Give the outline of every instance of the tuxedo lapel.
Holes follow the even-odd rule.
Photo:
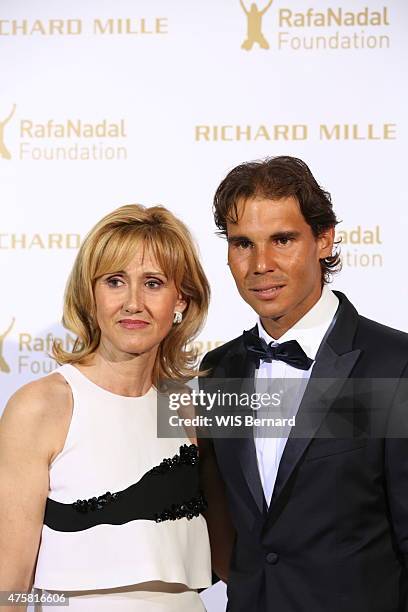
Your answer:
[[[360,354],[360,350],[352,351],[340,356],[333,351],[330,346],[326,344],[321,352],[321,359],[315,364],[311,378],[308,384],[296,418],[296,426],[291,429],[280,464],[271,502],[270,509],[279,496],[300,459],[321,425],[335,400],[343,387],[346,379],[350,373]],[[313,384],[317,378],[321,378],[318,384]]]
[[[264,505],[264,495],[259,473],[257,461],[255,445],[253,437],[247,437],[236,440],[237,457],[244,476],[249,489],[261,514],[263,513]]]
[[[318,353],[311,377],[307,386],[296,417],[296,426],[292,428],[281,459],[269,510],[273,507],[306,449],[318,430],[344,385],[360,355],[361,350],[352,350],[352,344],[357,324],[357,312],[343,294],[336,292],[340,300],[339,311],[334,325],[327,337],[323,341]],[[315,379],[321,379],[317,385]]]
[[[250,491],[261,514],[263,513],[265,504],[263,490],[259,473],[254,439],[249,430],[243,427],[243,437],[228,441],[236,456],[230,458],[233,462],[237,461]],[[229,368],[225,371],[226,383],[224,390],[231,386],[230,390],[245,393],[252,394],[254,390],[255,363],[246,350],[241,337],[225,361]],[[250,331],[257,333],[257,326]],[[248,414],[252,414],[252,410],[248,408]]]

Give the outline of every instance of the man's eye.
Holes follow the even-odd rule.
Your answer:
[[[283,246],[284,246],[290,243],[291,242],[291,238],[289,237],[282,237],[277,239],[277,243]]]
[[[251,245],[250,241],[248,240],[242,240],[235,243],[237,247],[238,248],[242,249],[246,249],[250,247]]]

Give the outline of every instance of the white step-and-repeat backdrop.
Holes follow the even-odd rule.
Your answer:
[[[163,204],[181,217],[193,231],[214,293],[208,323],[198,342],[204,352],[241,333],[255,318],[239,297],[226,267],[226,242],[214,235],[211,205],[214,191],[226,172],[238,163],[270,155],[289,154],[304,158],[321,184],[331,192],[337,214],[342,221],[337,230],[343,241],[343,270],[333,286],[346,292],[361,313],[407,332],[406,236],[408,231],[407,94],[406,60],[407,56],[408,4],[403,0],[119,0],[0,0],[0,261],[2,285],[0,307],[0,413],[9,395],[21,384],[52,371],[55,365],[47,355],[54,335],[72,347],[73,336],[59,325],[64,285],[83,235],[102,215],[125,203]],[[218,586],[204,595],[210,612],[225,610],[223,589]]]

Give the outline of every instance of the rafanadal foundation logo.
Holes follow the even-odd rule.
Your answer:
[[[382,233],[382,229],[379,224],[369,227],[360,224],[350,228],[343,228],[336,231],[336,239],[341,239],[341,257],[344,268],[381,268],[385,266],[384,257],[384,247]]]
[[[256,46],[262,49],[278,51],[327,51],[368,50],[385,49],[391,47],[390,10],[388,5],[373,7],[362,5],[345,6],[340,5],[317,7],[309,6],[300,10],[293,7],[292,2],[287,6],[279,5],[274,19],[275,23],[265,24],[263,19],[272,4],[273,0],[259,0],[255,2],[248,0],[238,0],[247,20],[247,35],[240,48],[249,51]]]
[[[64,113],[60,119],[51,118],[39,121],[35,118],[25,116],[17,118],[17,134],[12,135],[12,140],[5,141],[5,128],[15,114],[16,104],[14,104],[8,115],[2,118],[3,111],[0,107],[0,158],[7,160],[16,159],[22,161],[125,161],[128,157],[128,140],[127,121],[125,117],[111,117],[100,115],[87,117],[77,116],[73,117]]]
[[[252,2],[249,9],[248,9],[243,0],[240,0],[241,6],[247,18],[247,37],[242,44],[241,48],[248,51],[251,50],[254,44],[258,44],[262,49],[270,49],[269,44],[262,31],[262,22],[264,14],[266,13],[272,4],[273,0],[269,0],[267,4],[262,8],[258,7],[257,3]]]
[[[4,348],[4,342],[6,337],[11,331],[15,322],[15,318],[13,318],[11,323],[8,328],[4,332],[0,334],[0,371],[6,373],[10,373],[11,370],[9,365],[6,361],[3,354]]]
[[[12,109],[8,116],[0,121],[0,157],[7,160],[10,160],[12,156],[4,141],[4,131],[5,127],[9,122],[15,113],[16,105],[14,104]]]
[[[23,330],[19,329],[15,330],[14,335],[14,342],[10,342],[7,352],[4,347],[7,345],[6,339],[15,325],[15,319],[14,316],[8,328],[4,332],[0,333],[0,374],[9,374],[35,376],[50,374],[58,367],[58,364],[51,356],[52,349],[54,342],[59,343],[67,352],[71,352],[77,338],[67,330],[63,329],[53,331],[47,330],[37,333],[33,332],[27,328]]]

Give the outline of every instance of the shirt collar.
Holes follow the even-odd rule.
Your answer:
[[[321,296],[314,306],[298,321],[288,330],[277,341],[268,334],[262,325],[259,316],[257,324],[260,337],[264,338],[267,343],[274,342],[280,343],[292,340],[296,340],[310,359],[315,359],[320,345],[331,323],[339,305],[339,300],[335,294],[325,285],[323,288]]]

